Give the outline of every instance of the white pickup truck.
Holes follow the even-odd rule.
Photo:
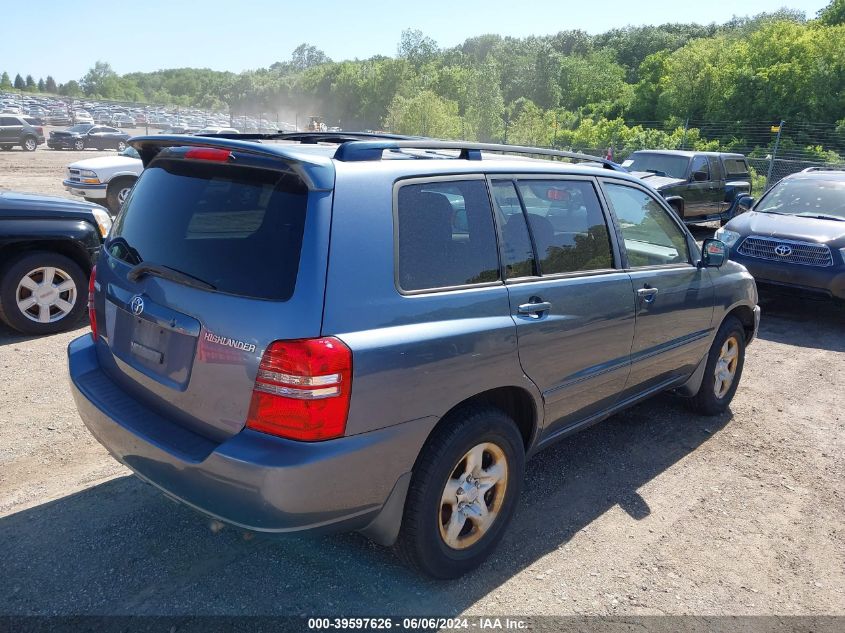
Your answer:
[[[67,168],[67,176],[62,185],[72,194],[83,197],[88,201],[106,205],[112,215],[116,215],[128,194],[143,170],[143,165],[138,154],[134,148],[128,146],[124,151],[117,155],[87,159],[70,164]]]

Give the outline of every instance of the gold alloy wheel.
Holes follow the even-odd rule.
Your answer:
[[[730,336],[724,343],[721,349],[714,371],[715,375],[714,392],[717,398],[723,398],[728,392],[733,384],[737,369],[739,354],[739,344],[735,336]]]
[[[479,444],[470,449],[457,463],[445,485],[441,499],[439,518],[440,536],[449,547],[457,550],[466,549],[480,540],[489,530],[495,521],[502,506],[507,489],[508,477],[508,466],[504,451],[498,446],[490,442]]]

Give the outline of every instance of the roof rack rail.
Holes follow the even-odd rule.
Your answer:
[[[340,144],[353,141],[388,139],[393,140],[410,140],[419,137],[382,133],[346,132],[280,132],[274,133],[252,133],[246,134],[224,133],[216,134],[212,133],[195,135],[205,137],[224,138],[238,140],[286,140],[298,142],[303,144],[334,143]]]
[[[814,166],[808,167],[802,170],[801,169],[801,173],[807,173],[821,171],[845,171],[845,165],[830,165],[828,166]]]
[[[381,160],[384,151],[389,150],[416,149],[433,151],[456,150],[460,152],[457,158],[468,160],[482,160],[481,151],[547,156],[555,158],[563,158],[600,163],[604,168],[617,171],[624,170],[621,166],[605,158],[574,152],[524,146],[455,141],[432,140],[426,139],[386,140],[381,141],[351,140],[340,145],[335,154],[334,159],[347,162]]]

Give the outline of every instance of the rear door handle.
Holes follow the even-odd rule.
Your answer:
[[[643,288],[636,291],[638,295],[644,302],[649,304],[653,302],[658,293],[658,288]]]
[[[538,318],[542,312],[548,311],[552,308],[551,303],[543,301],[538,302],[533,302],[519,305],[517,310],[520,315],[526,315]]]

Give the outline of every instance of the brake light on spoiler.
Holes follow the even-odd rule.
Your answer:
[[[220,162],[227,162],[231,156],[231,151],[223,149],[215,148],[196,147],[188,150],[185,154],[184,157],[188,159],[193,159]]]
[[[246,427],[258,431],[294,440],[317,441],[340,437],[345,433],[351,392],[352,368],[352,353],[344,343],[335,337],[273,342],[266,350],[261,361],[254,386]]]

